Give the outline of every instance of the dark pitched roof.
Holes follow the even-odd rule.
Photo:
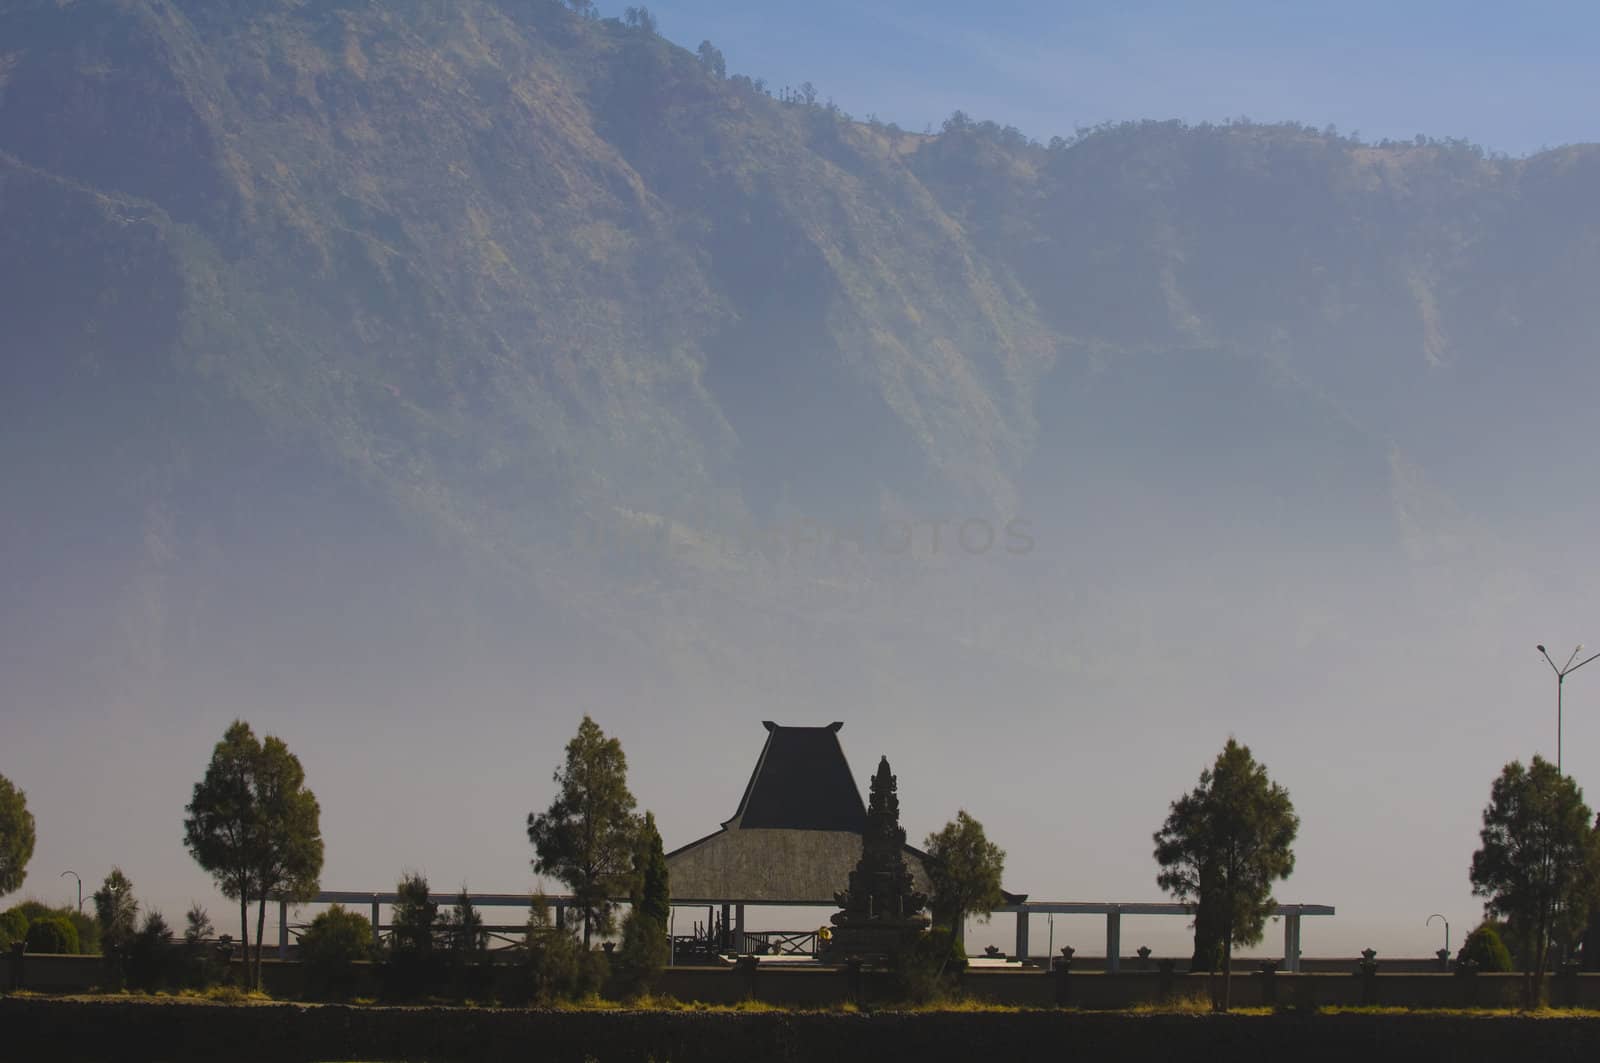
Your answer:
[[[863,831],[867,812],[837,736],[841,722],[822,727],[786,727],[764,720],[769,734],[736,813],[723,827],[734,829],[771,829]]]

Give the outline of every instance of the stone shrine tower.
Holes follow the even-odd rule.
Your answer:
[[[825,957],[834,962],[846,958],[878,959],[890,957],[930,924],[923,912],[928,897],[917,890],[905,860],[905,830],[900,826],[896,779],[885,756],[871,781],[869,804],[860,860],[849,876],[848,888],[834,896],[841,909],[830,918],[836,928]]]

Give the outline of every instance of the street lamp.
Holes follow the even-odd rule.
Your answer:
[[[1449,944],[1450,932],[1448,919],[1441,914],[1436,913],[1429,916],[1425,925],[1431,925],[1432,919],[1437,918],[1442,919],[1444,926],[1444,955],[1449,956]]]
[[[81,877],[74,871],[69,870],[61,873],[58,877],[64,877],[71,875],[77,881],[77,909],[80,915],[82,914],[82,886]]]
[[[1574,665],[1573,662],[1585,648],[1579,643],[1564,666],[1557,667],[1546,650],[1545,646],[1541,644],[1536,647],[1555,673],[1558,681],[1558,775],[1561,775],[1562,745],[1562,693],[1565,676],[1600,657],[1600,653],[1593,655]]]

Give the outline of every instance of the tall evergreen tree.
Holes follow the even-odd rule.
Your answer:
[[[560,791],[545,813],[528,815],[528,836],[537,853],[532,865],[538,873],[553,875],[569,887],[582,918],[584,946],[589,948],[594,933],[609,934],[613,928],[613,899],[631,893],[632,860],[637,829],[634,813],[635,800],[626,783],[626,759],[619,741],[607,737],[591,718],[585,715],[575,736],[567,745],[564,765],[553,774]]]
[[[1157,883],[1180,900],[1196,904],[1196,925],[1215,926],[1221,943],[1224,978],[1222,1008],[1231,1003],[1231,958],[1234,945],[1259,942],[1275,903],[1271,894],[1273,881],[1287,877],[1294,867],[1293,843],[1300,825],[1286,789],[1270,780],[1264,767],[1253,759],[1249,749],[1230,738],[1211,768],[1202,771],[1197,788],[1172,803],[1167,821],[1155,835],[1155,857],[1162,869]]]
[[[1506,765],[1492,787],[1490,801],[1483,811],[1482,847],[1474,853],[1469,875],[1474,894],[1485,897],[1486,913],[1507,919],[1527,976],[1525,987],[1526,1002],[1533,1007],[1542,999],[1545,969],[1549,962],[1552,938],[1569,945],[1584,924],[1600,889],[1600,835],[1591,824],[1591,814],[1576,783],[1537,754],[1526,769],[1518,760]]]
[[[670,887],[662,842],[652,813],[647,812],[639,822],[634,844],[629,911],[623,922],[620,947],[613,963],[614,986],[626,996],[632,996],[645,991],[671,955],[667,927],[670,910]]]
[[[663,844],[652,812],[647,811],[638,827],[633,860],[633,875],[634,887],[630,895],[631,906],[654,921],[665,932],[670,914],[670,885]]]

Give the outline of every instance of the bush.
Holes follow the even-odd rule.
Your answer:
[[[26,940],[30,922],[27,916],[18,908],[14,907],[0,914],[0,951],[8,950],[12,942]]]
[[[52,914],[32,921],[25,932],[27,952],[39,954],[76,954],[79,947],[78,933],[70,920],[60,914]]]
[[[58,909],[72,924],[76,930],[78,938],[78,953],[82,955],[96,955],[100,953],[100,930],[98,922],[91,916],[72,908]]]
[[[534,1001],[541,1004],[577,1000],[600,991],[608,974],[606,960],[602,955],[583,948],[575,933],[566,929],[551,929],[536,936],[530,935],[529,949],[531,994]]]
[[[967,961],[959,943],[948,929],[938,928],[916,934],[890,963],[892,992],[897,999],[917,1004],[936,1002],[955,994],[959,972],[966,967]]]
[[[454,998],[479,1000],[489,997],[493,991],[493,974],[488,955],[489,934],[484,929],[484,922],[463,885],[452,910],[440,916],[437,926],[437,947],[442,959],[442,969],[446,979],[445,991]]]
[[[142,926],[133,936],[129,945],[126,971],[128,984],[135,988],[148,991],[171,986],[177,979],[180,972],[182,955],[175,942],[173,933],[159,912],[151,911],[147,915]]]
[[[616,994],[631,1000],[647,991],[668,960],[670,948],[665,929],[656,919],[635,908],[623,922],[622,941],[615,954],[612,974]]]
[[[370,957],[372,926],[367,918],[336,904],[316,917],[302,936],[300,942],[300,955],[304,965],[308,995],[321,999],[342,999],[352,995],[356,985],[357,976],[354,964]]]
[[[1481,972],[1510,972],[1513,968],[1512,958],[1499,933],[1494,926],[1486,922],[1475,929],[1468,935],[1457,955],[1457,963],[1476,962]]]
[[[69,906],[51,908],[37,901],[27,900],[0,914],[0,951],[4,951],[12,941],[25,941],[31,924],[42,919],[61,918],[70,923],[76,932],[76,952],[80,954],[98,954],[100,944],[99,927],[93,917],[84,914]]]
[[[393,907],[391,941],[384,969],[384,995],[390,999],[403,1000],[419,998],[435,991],[444,981],[443,956],[435,953],[434,947],[438,921],[438,904],[432,900],[428,880],[420,874],[407,872],[397,886],[397,901]]]
[[[206,909],[197,902],[193,902],[186,914],[185,930],[179,948],[178,979],[186,987],[205,990],[225,978],[224,964],[210,941],[215,931]]]

